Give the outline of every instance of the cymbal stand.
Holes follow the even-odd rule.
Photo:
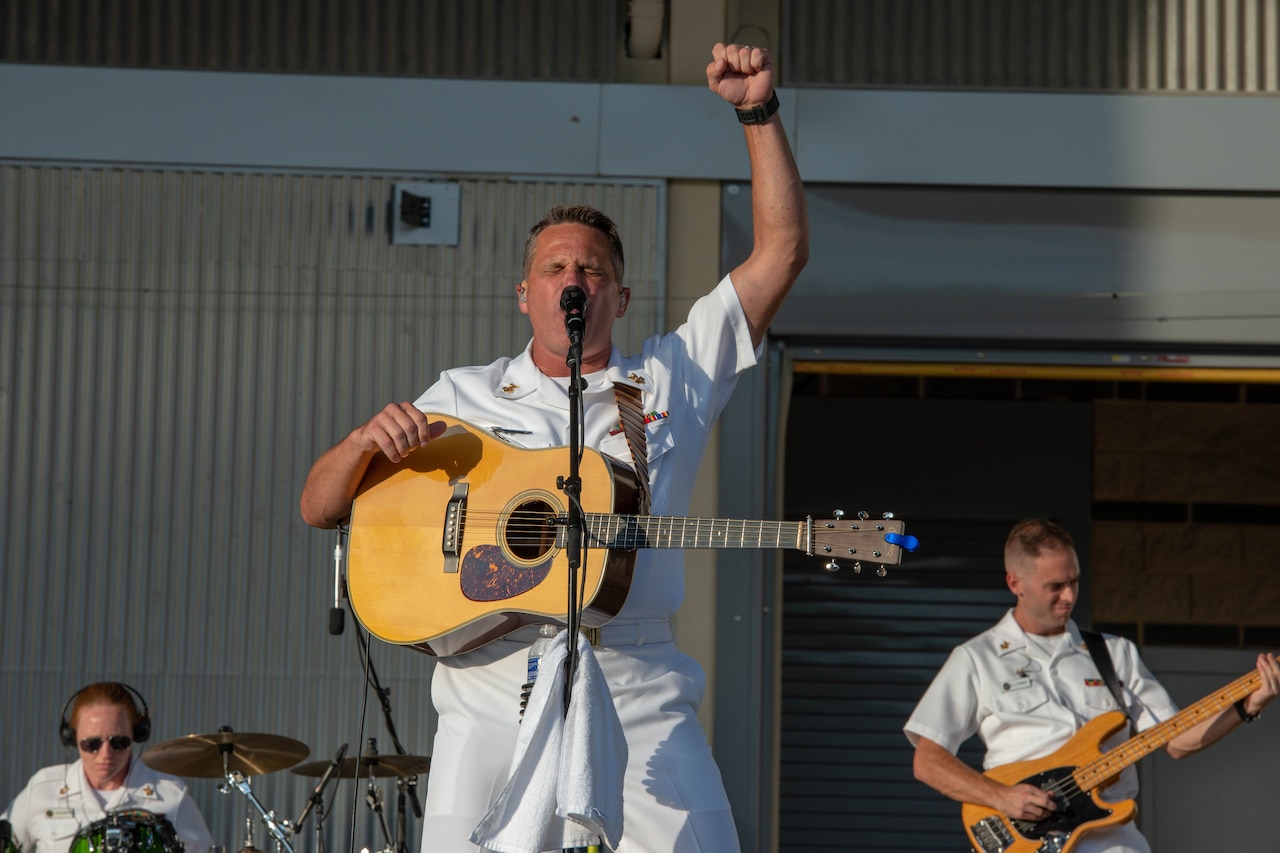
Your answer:
[[[229,771],[226,775],[227,783],[238,790],[245,796],[253,807],[259,814],[268,830],[272,834],[280,848],[290,853],[295,853],[289,838],[292,834],[292,829],[287,820],[281,821],[277,820],[275,812],[267,810],[255,796],[247,779],[238,771]]]
[[[323,825],[326,814],[326,812],[323,802],[318,802],[314,810],[315,812],[315,822],[314,826],[315,844],[314,853],[324,853],[324,844]]]
[[[384,815],[382,790],[377,786],[374,775],[370,775],[368,785],[368,791],[366,795],[366,805],[377,815],[385,841],[387,845],[386,850],[390,851],[393,843],[392,836]]]
[[[408,778],[402,776],[397,778],[396,784],[397,788],[397,813],[395,847],[395,853],[408,853],[405,835],[405,829],[406,817],[405,812],[408,787],[410,783]]]
[[[250,807],[246,806],[246,812],[245,825],[246,833],[244,846],[239,853],[248,853],[258,850],[255,845],[253,827],[253,819]],[[228,793],[228,790],[223,790],[222,793]]]

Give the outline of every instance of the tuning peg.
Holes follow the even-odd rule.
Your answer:
[[[885,577],[887,573],[885,565],[880,565],[877,569],[876,573],[878,577]]]
[[[830,573],[838,572],[841,568],[840,564],[835,560],[833,559],[823,565],[824,570]]]
[[[869,518],[869,513],[864,510],[857,512],[857,517],[861,520],[865,520]]]
[[[862,570],[862,565],[860,561],[856,561],[854,565],[853,570],[855,574],[860,574]]]
[[[894,519],[894,512],[889,511],[882,513],[882,518],[886,520]]]
[[[841,509],[835,509],[832,514],[835,519],[838,520],[842,519],[846,513]]]

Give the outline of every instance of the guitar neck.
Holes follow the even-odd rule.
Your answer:
[[[626,549],[651,548],[684,549],[736,549],[791,548],[806,551],[812,538],[811,522],[790,522],[627,515],[588,513],[586,518],[591,544],[595,547]]]
[[[1255,669],[1215,693],[1200,700],[1184,709],[1168,720],[1142,732],[1092,761],[1077,768],[1073,775],[1082,790],[1091,790],[1107,782],[1140,759],[1165,746],[1176,737],[1231,706],[1257,689],[1261,683],[1260,673]]]

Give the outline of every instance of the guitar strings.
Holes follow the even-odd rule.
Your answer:
[[[665,535],[670,536],[678,531],[683,536],[692,532],[695,542],[701,534],[709,544],[714,540],[717,544],[731,543],[737,540],[745,543],[772,542],[786,545],[794,540],[804,526],[804,522],[788,521],[741,520],[669,516],[616,515],[607,513],[584,513],[588,526],[588,533],[593,541],[608,545],[616,541],[618,545],[635,547]],[[464,526],[469,519],[480,524],[500,524],[505,519],[503,540],[511,544],[529,545],[543,543],[560,528],[549,522],[559,515],[542,509],[517,510],[511,512],[488,510],[464,510],[460,515],[460,521]]]

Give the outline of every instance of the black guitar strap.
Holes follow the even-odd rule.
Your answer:
[[[1101,676],[1111,692],[1121,710],[1129,721],[1131,735],[1137,735],[1136,722],[1131,715],[1119,686],[1113,663],[1102,634],[1098,632],[1087,630],[1081,630],[1080,634],[1086,645],[1091,657]]]

